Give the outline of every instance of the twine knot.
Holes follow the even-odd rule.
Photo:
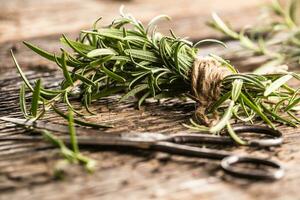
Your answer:
[[[206,125],[209,126],[213,125],[214,121],[218,120],[215,112],[212,117],[208,117],[206,113],[206,109],[220,97],[221,91],[221,83],[224,78],[232,73],[230,70],[225,67],[218,61],[213,58],[209,57],[204,58],[198,58],[194,61],[193,66],[191,73],[191,82],[192,90],[194,97],[198,104],[198,107],[195,112],[196,118]]]

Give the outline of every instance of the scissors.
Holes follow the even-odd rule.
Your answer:
[[[169,135],[148,132],[142,133],[132,133],[110,134],[104,133],[100,135],[100,130],[78,127],[76,130],[78,134],[83,133],[84,135],[76,137],[80,146],[96,146],[127,147],[157,151],[173,154],[192,157],[198,157],[212,159],[217,159],[221,160],[220,165],[223,170],[227,173],[234,176],[259,180],[277,180],[283,177],[284,173],[283,167],[278,163],[274,161],[255,157],[236,155],[227,151],[219,150],[215,150],[207,148],[192,146],[189,144],[202,144],[206,143],[226,145],[235,143],[229,136],[223,136],[204,134],[180,133]],[[250,125],[232,127],[237,134],[246,133],[250,133],[263,134],[269,138],[255,139],[247,141],[247,146],[258,147],[263,147],[276,146],[282,144],[283,141],[281,132],[277,130],[264,126]],[[49,122],[37,121],[22,119],[4,117],[0,117],[0,120],[31,128],[38,132],[45,130],[63,133],[68,133],[68,126],[59,124],[54,124]],[[43,136],[10,136],[8,137],[0,137],[0,141],[12,140],[31,141],[44,140]],[[237,165],[242,163],[257,166],[264,166],[261,168],[252,168],[247,169],[238,167]],[[67,144],[70,144],[70,138],[63,135],[60,139]],[[91,136],[91,134],[97,134],[98,136]],[[85,135],[90,134],[90,136]]]

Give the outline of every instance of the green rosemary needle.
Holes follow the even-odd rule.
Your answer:
[[[292,77],[300,80],[297,74],[288,72],[270,75],[244,74],[239,73],[230,63],[215,55],[204,58],[197,57],[198,49],[196,45],[212,40],[204,40],[194,44],[188,40],[178,37],[171,30],[169,35],[163,35],[156,31],[156,22],[162,18],[167,18],[163,15],[155,18],[146,26],[132,16],[121,12],[121,17],[116,19],[107,27],[97,28],[98,19],[94,24],[92,30],[82,30],[77,40],[73,40],[63,35],[61,43],[72,49],[72,53],[62,49],[60,57],[46,51],[32,44],[24,42],[26,46],[38,54],[51,61],[56,62],[64,77],[60,89],[50,90],[40,86],[40,103],[44,104],[41,112],[53,107],[54,103],[64,101],[71,110],[75,110],[68,99],[69,95],[79,86],[80,92],[80,99],[84,107],[88,110],[91,103],[98,99],[119,93],[124,94],[119,101],[123,101],[131,97],[137,97],[139,107],[148,98],[162,99],[167,98],[190,97],[199,104],[196,113],[197,122],[191,119],[192,125],[187,126],[197,130],[208,130],[213,133],[217,133],[227,126],[231,128],[230,124],[232,119],[242,122],[252,123],[258,119],[262,120],[271,127],[275,128],[274,122],[292,126],[296,126],[299,122],[294,114],[286,115],[284,111],[288,110],[292,113],[300,100],[299,91],[287,86],[286,81]],[[35,87],[31,86],[15,60],[18,69],[25,83],[26,87],[35,93]],[[244,143],[231,130],[230,134],[240,145]],[[23,97],[24,86],[22,86],[21,93]],[[24,102],[21,97],[21,104],[24,108]]]

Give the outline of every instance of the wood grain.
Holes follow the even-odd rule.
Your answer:
[[[75,165],[68,166],[64,180],[58,181],[54,179],[53,171],[60,158],[57,149],[53,148],[48,144],[38,143],[10,142],[0,142],[0,183],[1,199],[18,199],[25,197],[32,199],[114,199],[162,199],[230,199],[235,198],[248,200],[253,199],[288,199],[297,195],[298,191],[300,164],[299,144],[300,144],[299,130],[285,127],[279,127],[285,134],[285,144],[281,147],[257,150],[248,148],[222,147],[233,152],[242,154],[249,153],[255,156],[267,157],[281,162],[286,168],[286,175],[283,180],[271,183],[261,182],[254,180],[244,180],[230,177],[222,173],[219,168],[218,161],[172,156],[162,153],[155,153],[126,149],[116,149],[98,148],[82,149],[83,153],[97,160],[98,164],[94,173],[89,175],[81,168]],[[193,112],[194,108],[193,102],[182,102],[177,100],[167,101],[160,104],[153,102],[148,102],[141,110],[137,110],[132,100],[121,104],[117,102],[118,96],[95,101],[92,108],[98,115],[86,119],[86,120],[106,122],[114,124],[115,128],[104,131],[110,133],[133,131],[151,131],[165,133],[174,133],[187,130],[180,124],[186,123]],[[21,82],[18,76],[14,73],[7,73],[0,81],[0,102],[6,102],[0,105],[0,114],[12,117],[22,117],[18,105],[18,87]],[[27,71],[27,75],[31,81],[41,76],[45,85],[51,86],[61,79],[61,73],[56,71],[42,72]],[[22,128],[17,128],[12,124],[0,122],[0,136],[26,134]],[[58,123],[62,123],[61,119],[50,112],[45,119]]]
[[[222,147],[232,152],[270,158],[280,162],[286,167],[286,175],[283,180],[276,182],[261,182],[254,180],[244,180],[230,177],[222,173],[219,168],[218,161],[172,156],[162,153],[155,153],[125,149],[90,148],[81,150],[84,154],[94,158],[98,164],[94,174],[87,174],[82,168],[75,165],[67,166],[65,178],[59,181],[54,178],[54,168],[61,159],[57,149],[46,143],[0,142],[0,199],[113,199],[211,199],[216,200],[223,199],[260,200],[271,199],[275,200],[290,199],[295,199],[299,198],[300,170],[300,143],[299,130],[285,127],[279,127],[284,133],[285,144],[280,147],[260,150],[246,148]],[[55,87],[61,78],[61,72],[53,65],[26,49],[19,41],[26,39],[50,51],[57,51],[60,45],[57,41],[61,32],[67,33],[72,37],[76,37],[78,29],[87,28],[94,19],[100,15],[104,16],[104,24],[109,22],[116,14],[120,4],[125,4],[126,9],[146,22],[152,17],[158,14],[165,13],[173,17],[173,28],[181,35],[187,35],[193,38],[215,37],[214,33],[203,25],[213,9],[232,21],[237,29],[244,23],[252,22],[259,12],[255,7],[265,1],[253,0],[249,1],[239,0],[226,1],[220,0],[192,0],[188,2],[183,0],[173,1],[152,1],[148,0],[130,1],[87,0],[83,2],[78,0],[49,1],[25,0],[1,1],[0,32],[0,116],[22,117],[18,105],[18,89],[21,83],[20,77],[16,73],[8,51],[12,48],[31,82],[38,78],[43,78],[43,84],[49,87]],[[137,110],[133,100],[121,104],[117,102],[118,95],[95,102],[91,108],[99,114],[85,120],[108,122],[114,124],[115,128],[104,131],[112,134],[116,132],[133,131],[152,131],[164,133],[174,133],[187,130],[182,126],[193,113],[195,106],[193,102],[184,102],[175,100],[158,103],[150,100],[141,110]],[[12,135],[28,134],[24,129],[8,123],[0,122],[0,137]],[[261,62],[264,58],[249,58],[235,61],[242,71]],[[45,119],[58,123],[65,123],[53,113],[49,113]],[[212,47],[201,49],[202,55],[209,52],[222,53],[219,49]],[[170,24],[162,23],[163,31],[167,31]]]

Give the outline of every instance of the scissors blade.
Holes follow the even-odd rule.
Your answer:
[[[132,146],[142,148],[148,148],[148,146],[159,139],[163,139],[168,138],[162,134],[156,133],[137,133],[139,132],[131,133],[127,132],[123,133],[106,133],[99,130],[87,128],[80,127],[76,127],[76,132],[79,136],[77,138],[80,145],[110,145],[117,146],[115,145],[126,146]],[[69,133],[69,128],[67,125],[59,124],[48,122],[39,121],[27,119],[12,118],[6,117],[0,117],[0,120],[16,124],[16,125],[25,126],[31,127],[37,131],[47,130],[49,131],[63,133]],[[68,138],[59,136],[59,138],[68,143]],[[31,140],[28,137],[27,140]]]
[[[9,122],[20,125],[25,125],[23,126],[27,125],[31,125],[33,124],[33,120],[21,119],[16,118],[4,117],[0,117],[0,120],[4,121]]]
[[[1,120],[12,123],[18,125],[26,127],[32,127],[35,131],[39,131],[46,130],[53,132],[65,133],[69,133],[69,129],[68,125],[61,124],[49,122],[50,121],[45,121],[29,119],[12,118],[8,117],[0,117],[0,121]],[[99,133],[104,133],[100,130],[95,129],[80,127],[76,127],[76,132],[79,134],[87,135],[85,134],[93,135],[91,134],[99,135]]]
[[[133,133],[135,134],[128,133],[114,134],[102,132],[98,130],[88,128],[76,127],[76,131],[79,136],[77,138],[79,145],[84,145],[107,146],[121,146],[132,147],[137,148],[148,149],[159,139],[166,137],[160,134],[155,134],[149,133],[145,134]],[[1,120],[23,126],[28,126],[33,128],[37,131],[46,130],[56,132],[65,133],[69,133],[69,126],[60,124],[56,124],[49,122],[45,122],[33,120],[23,119],[4,117],[0,117],[0,121]],[[25,140],[30,141],[41,140],[45,139],[41,136],[36,136],[32,137],[24,136],[22,137],[14,137],[1,138],[0,136],[0,141],[9,140]],[[69,136],[59,136],[58,138],[67,144],[71,143]]]
[[[32,127],[39,130],[43,129],[45,130],[59,132],[64,133],[69,133],[68,126],[60,124],[56,124],[48,122],[38,121],[31,119],[9,118],[11,117],[0,117],[0,120],[12,123],[17,125],[24,126]]]

